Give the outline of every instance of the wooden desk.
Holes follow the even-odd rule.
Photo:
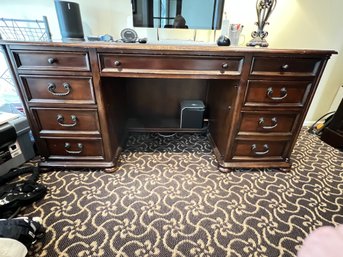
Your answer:
[[[46,159],[40,165],[47,166],[80,167],[101,167],[109,171],[113,170],[129,131],[150,132],[201,132],[208,131],[221,170],[225,171],[239,167],[276,167],[287,170],[291,166],[289,158],[325,66],[333,51],[301,50],[283,50],[252,48],[240,48],[209,46],[179,46],[101,43],[26,43],[2,42],[16,79],[37,145],[39,154]],[[202,100],[206,106],[205,118],[208,122],[208,128],[202,129],[179,129],[180,101],[196,99]]]

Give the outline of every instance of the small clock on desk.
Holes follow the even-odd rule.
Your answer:
[[[138,36],[135,30],[128,28],[126,28],[121,31],[121,37],[123,42],[128,43],[133,43],[137,42]]]

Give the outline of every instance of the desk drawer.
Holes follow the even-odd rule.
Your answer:
[[[20,75],[21,79],[25,88],[28,102],[44,102],[67,103],[80,103],[91,104],[96,102],[93,88],[92,79],[91,77],[79,77],[57,76],[38,76]]]
[[[206,58],[196,57],[164,56],[141,56],[137,55],[133,56],[105,54],[100,54],[99,58],[100,60],[101,72],[108,72],[147,72],[155,70],[171,71],[173,70],[178,71],[191,71],[196,72],[211,71],[215,72],[240,74],[242,68],[244,57],[218,58]]]
[[[45,139],[48,147],[49,153],[49,159],[84,159],[82,160],[89,159],[103,159],[103,148],[102,144],[101,139],[88,140],[84,139],[80,140],[81,139],[70,139],[66,138],[56,139],[52,139],[48,138],[50,139]]]
[[[244,105],[247,106],[285,106],[302,107],[306,101],[310,90],[312,85],[312,83],[308,81],[281,81],[259,80],[249,80],[245,96]]]
[[[97,132],[97,134],[100,134],[99,122],[98,117],[97,110],[91,109],[65,109],[43,108],[32,108],[33,113],[37,117],[39,124],[40,130],[46,133],[58,131],[66,131],[68,132],[75,131],[87,133],[93,132]]]
[[[252,140],[236,140],[234,145],[233,156],[232,160],[252,161],[265,160],[263,161],[270,160],[270,161],[277,160],[283,160],[286,155],[286,150],[288,146],[289,142],[287,141],[265,140],[261,141],[257,140],[250,139]]]
[[[282,112],[274,112],[276,113],[269,112],[265,112],[242,112],[242,118],[240,126],[238,135],[246,134],[251,132],[268,133],[288,133],[288,134],[292,133],[294,128],[297,123],[298,117],[298,113]]]
[[[18,70],[18,71],[25,70],[50,70],[57,71],[61,70],[66,71],[90,71],[90,67],[87,52],[70,52],[48,51],[30,51],[15,50],[13,53]]]
[[[317,73],[322,59],[308,58],[283,57],[282,57],[254,57],[251,72],[252,75],[260,75],[293,76],[315,76]]]

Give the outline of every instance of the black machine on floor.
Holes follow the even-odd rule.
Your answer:
[[[35,156],[34,148],[33,147],[33,143],[30,137],[30,128],[26,117],[18,117],[15,115],[8,113],[0,112],[0,177],[6,173],[11,169],[19,166]],[[7,122],[2,122],[4,120]]]
[[[343,100],[342,100],[337,110],[334,114],[330,120],[329,124],[323,128],[322,134],[321,135],[321,139],[325,142],[334,147],[343,151]]]
[[[0,177],[0,218],[10,218],[16,216],[20,209],[24,206],[26,206],[44,197],[48,189],[43,185],[36,182],[38,178],[39,174],[39,168],[35,166],[28,166],[26,167],[22,167],[17,169],[13,169],[4,175]],[[28,173],[32,171],[32,175],[26,180],[5,184],[8,182],[22,174]]]

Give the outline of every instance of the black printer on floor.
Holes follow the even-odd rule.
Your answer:
[[[35,156],[33,147],[33,143],[30,137],[30,128],[26,117],[20,116],[15,114],[0,112],[0,176],[6,173],[11,169],[19,166]]]

